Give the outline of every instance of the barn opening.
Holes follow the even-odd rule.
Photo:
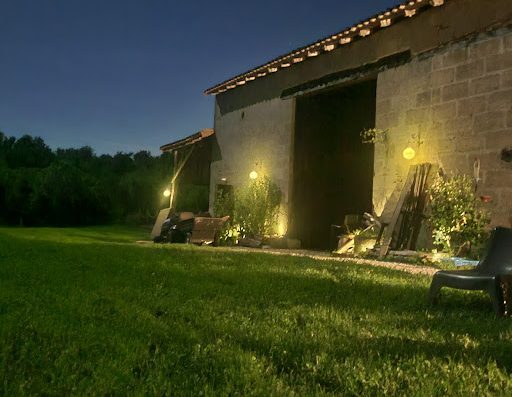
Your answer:
[[[304,248],[315,249],[328,249],[332,245],[331,224],[343,225],[345,215],[369,213],[372,208],[372,201],[374,150],[373,144],[362,143],[360,134],[363,129],[375,127],[376,99],[376,80],[369,80],[346,87],[314,95],[298,97],[296,103],[293,172],[293,194],[291,207],[290,231],[292,236],[300,239]]]

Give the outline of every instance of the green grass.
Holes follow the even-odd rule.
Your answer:
[[[512,395],[512,333],[509,320],[495,318],[485,294],[443,290],[440,307],[430,308],[426,299],[430,278],[385,269],[292,257],[228,252],[210,248],[134,244],[135,239],[148,238],[140,230],[119,228],[86,228],[82,229],[0,229],[0,395],[179,395],[192,396],[229,395],[294,396],[316,395]]]

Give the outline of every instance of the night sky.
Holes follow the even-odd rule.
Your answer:
[[[275,0],[245,1],[81,0],[0,0],[0,130],[9,136],[20,136],[26,133],[43,138],[52,148],[90,145],[98,153],[133,152],[147,148],[157,155],[159,146],[213,125],[213,98],[202,94],[205,89],[282,54],[335,32],[396,4],[398,0]]]

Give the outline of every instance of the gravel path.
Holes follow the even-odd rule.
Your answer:
[[[276,255],[283,255],[305,257],[319,260],[352,263],[381,267],[402,271],[413,274],[418,274],[431,276],[440,269],[433,268],[433,267],[395,262],[381,261],[373,259],[353,258],[331,256],[330,252],[304,250],[264,249],[241,247],[217,247],[217,249],[240,252],[252,252]]]

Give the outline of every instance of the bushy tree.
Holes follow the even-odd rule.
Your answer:
[[[7,163],[10,168],[18,168],[22,167],[33,168],[44,168],[50,165],[53,159],[54,155],[49,147],[44,142],[42,138],[38,137],[32,137],[28,135],[25,135],[11,143],[9,141],[9,147],[6,153],[6,159]]]
[[[167,154],[155,157],[147,151],[141,151],[135,154],[118,152],[114,156],[108,155],[96,156],[90,147],[58,149],[53,153],[41,138],[33,138],[27,135],[18,139],[0,134],[0,222],[11,224],[36,225],[77,225],[125,222],[128,218],[137,222],[150,222],[164,203],[161,193],[172,172],[172,158]]]
[[[85,173],[75,166],[62,162],[56,162],[43,171],[34,192],[33,207],[37,215],[33,223],[59,226],[86,225],[104,223],[108,220],[105,196],[99,186],[99,181],[92,176]]]
[[[252,181],[247,185],[239,188],[235,191],[234,210],[234,221],[239,224],[243,235],[249,237],[260,237],[274,234],[277,223],[279,208],[281,202],[282,194],[278,186],[267,177],[263,176]]]
[[[17,169],[5,169],[1,180],[5,206],[0,207],[2,214],[1,218],[6,222],[10,224],[21,225],[32,225],[35,217],[33,202],[37,183],[40,177],[41,169],[35,168],[21,168]]]
[[[68,163],[83,170],[89,170],[94,160],[94,152],[92,148],[88,146],[85,146],[77,149],[73,148],[68,148],[66,149],[58,148],[55,153],[57,161]]]
[[[482,246],[488,235],[486,228],[489,223],[489,214],[482,206],[475,194],[474,184],[471,178],[465,175],[445,178],[440,176],[436,179],[430,189],[431,201],[431,222],[433,229],[434,244],[447,253],[458,255],[466,249],[470,256],[478,256],[478,251]]]

